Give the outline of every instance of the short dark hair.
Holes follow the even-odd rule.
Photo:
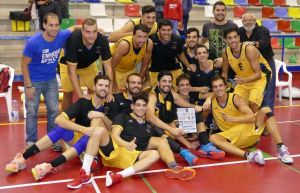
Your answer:
[[[197,44],[195,47],[195,53],[196,53],[198,48],[205,48],[207,52],[209,51],[207,47],[205,45],[201,44]]]
[[[163,70],[159,72],[157,77],[157,81],[160,81],[163,76],[171,76],[173,80],[173,76],[171,72],[166,70]]]
[[[144,92],[139,92],[141,93],[137,93],[132,96],[132,103],[135,104],[138,100],[142,100],[146,102],[147,104],[148,102],[148,93]]]
[[[136,30],[137,32],[139,30],[148,34],[149,33],[149,29],[146,25],[141,24],[135,25],[133,31],[134,36],[136,34]]]
[[[47,24],[49,16],[50,17],[57,18],[59,22],[59,18],[57,14],[50,12],[46,14],[45,14],[43,18],[43,23],[46,24]]]
[[[220,5],[225,7],[225,11],[226,9],[226,4],[222,1],[218,1],[214,3],[213,8],[213,12],[215,10],[217,5]]]
[[[133,73],[129,74],[126,78],[126,82],[129,83],[129,80],[131,76],[137,76],[141,78],[142,81],[142,78],[140,74],[138,73]]]
[[[88,18],[84,19],[84,20],[82,24],[82,28],[83,30],[85,25],[91,26],[96,25],[97,25],[97,23],[95,19],[91,18]]]
[[[142,15],[153,12],[155,12],[155,7],[152,5],[146,5],[142,7]]]
[[[190,83],[190,76],[188,74],[184,73],[180,75],[176,78],[176,85],[179,86],[180,81],[184,80],[188,80]]]
[[[187,29],[187,34],[190,34],[192,32],[196,32],[197,36],[197,37],[201,37],[200,36],[199,30],[195,27],[191,27]]]
[[[170,20],[166,19],[160,19],[158,23],[158,29],[161,29],[162,26],[171,26],[172,29],[173,27],[173,26]]]
[[[102,79],[105,80],[109,80],[107,81],[111,82],[110,78],[106,75],[98,74],[99,75],[95,76],[94,81],[94,85],[96,85],[98,81],[98,80]]]
[[[215,75],[211,78],[211,88],[213,83],[214,82],[218,80],[222,80],[225,86],[227,84],[225,78],[224,77],[217,74]]]
[[[227,35],[230,33],[235,32],[239,35],[238,31],[238,27],[232,27],[230,28],[229,28],[224,31],[224,35],[223,35],[226,40]]]

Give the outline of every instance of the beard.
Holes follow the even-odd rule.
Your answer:
[[[95,96],[100,99],[102,100],[106,98],[107,94],[105,96],[101,96],[101,95],[95,92]]]
[[[140,91],[142,90],[136,87],[131,88],[133,89],[128,89],[128,92],[132,95],[142,92]],[[133,92],[133,90],[135,90],[138,89],[138,91],[137,92]]]
[[[255,23],[254,25],[248,26],[244,26],[242,27],[246,30],[244,31],[251,32],[252,32],[255,27]]]

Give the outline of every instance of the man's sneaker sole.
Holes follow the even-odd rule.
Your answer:
[[[210,152],[210,154],[208,154],[204,151],[198,150],[197,152],[197,156],[202,157],[214,159],[216,160],[221,159],[225,157],[225,152]]]
[[[38,181],[39,180],[38,175],[34,167],[33,169],[32,167],[31,171],[33,176],[36,181]]]
[[[26,167],[25,163],[24,165],[20,165],[18,169],[14,170],[10,168],[5,168],[6,173],[7,172],[11,172],[15,173],[20,171],[21,170],[25,169]]]
[[[189,180],[193,178],[194,178],[195,174],[196,174],[195,170],[194,170],[190,168],[184,168],[178,171],[172,169],[168,169],[165,171],[165,175],[169,178],[174,178],[179,179],[185,181]]]
[[[283,158],[282,158],[278,156],[278,159],[283,163],[289,165],[293,165],[293,161],[289,162],[288,161],[284,161]]]
[[[88,184],[91,183],[92,179],[92,176],[89,181],[83,182],[80,184],[76,186],[72,186],[68,184],[67,185],[68,188],[73,189],[78,189],[82,187],[82,185]]]

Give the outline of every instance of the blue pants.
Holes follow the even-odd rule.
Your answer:
[[[50,139],[53,142],[51,143],[56,143],[57,141],[61,139],[65,141],[66,142],[70,142],[74,137],[74,131],[69,130],[59,127],[57,127],[52,130],[52,131],[47,134]],[[79,140],[78,139],[74,145],[73,143],[73,146],[76,150],[78,155],[80,155],[86,148],[89,137],[85,135],[83,135]]]
[[[267,107],[271,108],[274,113],[274,104],[275,96],[276,78],[276,71],[275,62],[273,58],[269,60],[268,61],[268,62],[271,68],[272,72],[272,76],[270,82],[268,83],[268,87],[267,87],[265,92],[264,97],[262,104],[262,107]]]
[[[29,100],[26,96],[26,101],[25,106],[27,111],[26,118],[26,142],[36,142],[38,137],[37,136],[37,123],[38,111],[40,102],[40,98],[41,94],[43,95],[47,110],[47,133],[51,131],[52,129],[56,127],[54,121],[58,114],[58,84],[56,78],[55,79],[47,81],[39,82],[32,82],[32,86],[33,86],[35,90],[35,94],[33,100]]]

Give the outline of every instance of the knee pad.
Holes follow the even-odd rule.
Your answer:
[[[85,136],[83,136],[75,143],[73,147],[76,149],[78,155],[80,155],[86,148],[88,141],[89,137],[84,135]]]
[[[50,139],[53,143],[55,143],[59,140],[62,139],[67,142],[71,140],[72,140],[73,136],[74,136],[74,132],[63,128],[61,127],[57,127],[55,128],[47,134]]]

